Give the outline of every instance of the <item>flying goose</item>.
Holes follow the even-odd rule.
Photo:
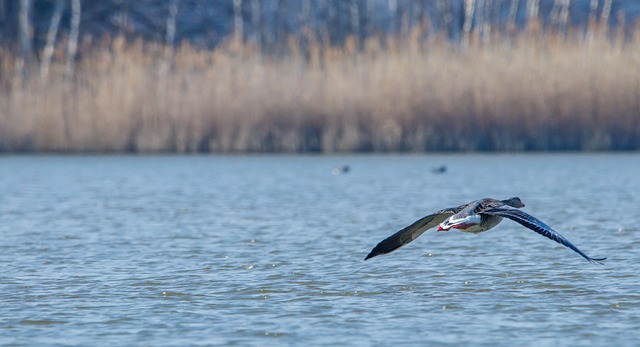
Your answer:
[[[366,257],[365,260],[383,254],[389,253],[409,243],[431,228],[438,226],[437,231],[447,231],[453,228],[465,232],[478,233],[486,231],[496,226],[506,217],[532,230],[573,250],[592,263],[601,263],[607,258],[591,258],[575,246],[567,239],[540,220],[518,209],[525,206],[517,196],[506,200],[501,200],[486,198],[478,200],[452,208],[447,208],[426,216],[397,232],[376,245]]]

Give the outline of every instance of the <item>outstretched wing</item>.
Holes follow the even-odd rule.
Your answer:
[[[427,230],[434,227],[444,221],[448,217],[454,214],[458,208],[445,209],[424,217],[418,220],[412,224],[404,228],[382,241],[372,249],[370,253],[366,256],[365,260],[383,254],[389,253],[413,241],[414,240]]]
[[[592,263],[600,263],[607,258],[591,258],[574,245],[567,239],[540,220],[520,210],[508,208],[492,208],[484,211],[481,213],[508,218],[536,232],[573,250]]]

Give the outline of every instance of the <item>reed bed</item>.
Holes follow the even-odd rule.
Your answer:
[[[472,44],[464,50],[436,37],[428,41],[376,38],[360,43],[350,40],[341,48],[291,42],[285,55],[275,58],[262,55],[256,47],[231,42],[211,51],[184,45],[173,50],[157,45],[118,39],[82,52],[74,78],[67,78],[63,66],[53,65],[47,81],[15,74],[17,57],[11,52],[0,52],[0,152],[117,152],[308,153],[473,151],[595,151],[640,149],[640,42],[611,39],[602,35],[562,36],[551,33],[523,34]]]

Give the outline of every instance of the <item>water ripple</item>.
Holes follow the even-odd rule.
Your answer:
[[[599,345],[633,346],[640,338],[640,236],[640,217],[618,209],[621,198],[631,206],[640,206],[640,161],[636,155],[610,155],[449,156],[257,157],[0,157],[0,236],[0,291],[0,339],[4,345],[92,345],[104,340],[113,345],[233,345],[254,346],[287,345],[400,345],[517,345],[556,346]],[[508,221],[482,235],[429,232],[397,253],[362,261],[369,250],[384,237],[429,212],[483,196],[507,197],[518,194],[527,202],[527,210],[546,221],[591,255],[610,258],[604,266],[591,265],[569,250]],[[429,168],[446,162],[449,169],[446,175],[429,175]],[[330,170],[347,162],[352,169],[349,174],[333,176]],[[468,188],[452,196],[451,186]]]

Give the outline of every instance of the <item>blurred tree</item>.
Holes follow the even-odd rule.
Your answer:
[[[46,39],[46,43],[40,67],[40,75],[42,80],[44,81],[47,79],[49,68],[53,54],[56,36],[58,31],[60,21],[64,7],[64,0],[55,0],[55,8],[49,24],[49,29],[47,33]]]
[[[72,76],[75,72],[75,62],[78,43],[79,31],[80,25],[81,9],[81,5],[80,0],[71,0],[71,16],[70,33],[69,38],[67,44],[67,72],[68,76]]]
[[[171,0],[169,5],[169,9],[167,17],[166,24],[165,44],[171,47],[175,46],[176,26],[176,16],[177,18],[179,0]]]
[[[32,31],[30,19],[30,6],[31,8],[30,0],[20,0],[19,19],[19,30],[21,53],[20,60],[17,66],[21,71],[22,74],[25,78],[29,76],[29,71],[31,63],[32,44]]]

